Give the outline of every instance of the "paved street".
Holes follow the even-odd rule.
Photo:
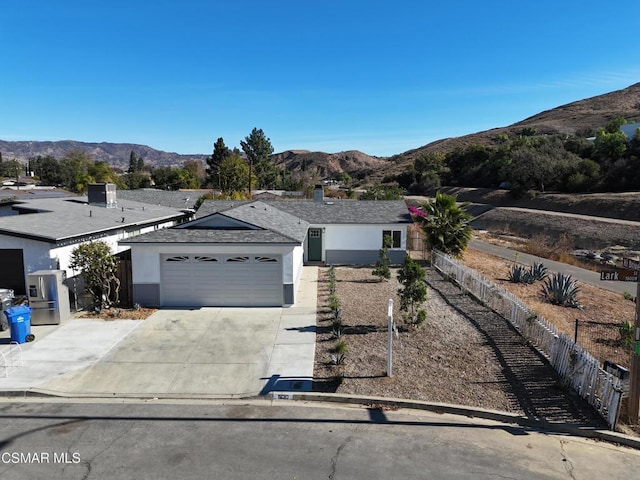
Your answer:
[[[631,282],[609,281],[601,281],[599,273],[572,265],[561,263],[546,259],[542,259],[543,263],[552,271],[570,274],[573,278],[585,283],[597,286],[607,290],[622,294],[627,291],[634,296],[636,295],[636,283]],[[470,242],[469,247],[473,249],[494,255],[506,259],[513,260],[516,251],[475,239]],[[535,262],[541,262],[540,257],[520,252],[518,252],[518,261],[522,263],[531,265]]]
[[[0,478],[7,480],[58,478],[74,480],[215,479],[450,479],[456,478],[473,479],[503,478],[520,479],[632,479],[640,476],[640,452],[601,442],[543,433],[516,426],[444,414],[382,411],[378,409],[298,406],[288,402],[255,401],[248,404],[171,404],[148,401],[141,403],[95,404],[83,403],[0,403]]]

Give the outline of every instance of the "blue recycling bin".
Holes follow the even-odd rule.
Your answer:
[[[30,320],[32,308],[23,304],[18,306],[14,306],[4,310],[4,313],[7,318],[9,324],[11,340],[21,344],[27,342],[34,340],[35,336],[31,332],[31,327]]]

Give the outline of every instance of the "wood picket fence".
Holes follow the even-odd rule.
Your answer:
[[[612,430],[617,422],[622,399],[628,392],[629,382],[605,371],[593,356],[564,333],[558,334],[557,327],[524,305],[520,299],[504,289],[494,284],[474,270],[470,269],[453,258],[437,250],[432,250],[430,256],[432,265],[446,277],[452,280],[487,306],[509,321],[540,353],[544,355],[568,385],[593,406],[606,420]]]

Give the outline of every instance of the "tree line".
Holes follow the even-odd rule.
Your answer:
[[[69,150],[61,160],[49,155],[29,158],[27,166],[16,160],[4,161],[0,152],[0,177],[19,177],[32,172],[41,184],[61,187],[74,192],[86,192],[89,183],[115,183],[118,189],[133,189],[153,187],[167,190],[209,188],[222,190],[222,195],[231,198],[247,197],[250,189],[276,189],[311,192],[314,184],[319,181],[318,171],[304,167],[290,171],[276,165],[272,159],[273,147],[270,140],[261,129],[254,128],[240,143],[241,149],[227,147],[222,137],[218,138],[214,145],[212,154],[206,159],[206,164],[198,160],[189,160],[179,167],[154,167],[145,163],[144,158],[131,151],[127,171],[116,170],[105,162],[93,160],[87,152]]]
[[[236,147],[229,149],[222,137],[218,138],[214,145],[212,155],[206,159],[207,185],[213,188],[221,190],[224,195],[232,197],[242,197],[247,195],[250,189],[271,189],[293,191],[305,191],[308,195],[319,178],[318,172],[308,168],[304,165],[292,171],[278,166],[274,163],[272,156],[274,149],[271,142],[262,129],[254,128],[250,134],[240,141],[241,150]]]
[[[428,153],[417,158],[410,167],[398,175],[385,177],[385,181],[396,181],[400,187],[416,193],[428,191],[441,185],[496,188],[501,186],[509,188],[516,197],[525,195],[532,191],[550,190],[564,192],[628,191],[640,189],[640,128],[630,140],[619,128],[627,122],[622,118],[616,118],[597,131],[593,139],[586,139],[588,132],[584,132],[580,135],[537,135],[532,128],[524,128],[518,137],[510,138],[503,134],[497,138],[498,146],[490,146],[475,144],[446,153]]]

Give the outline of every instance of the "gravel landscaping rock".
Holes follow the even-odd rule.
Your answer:
[[[399,308],[397,270],[392,269],[392,280],[380,282],[371,275],[371,268],[336,267],[336,292],[341,302],[344,331],[342,338],[349,347],[345,363],[338,366],[331,364],[331,356],[336,340],[331,333],[332,312],[327,308],[328,286],[327,269],[320,269],[318,297],[318,328],[314,377],[316,390],[457,404],[523,414],[533,418],[603,427],[605,423],[588,404],[565,388],[560,379],[548,362],[524,342],[505,320],[461,292],[458,287],[446,281],[436,272],[427,267],[428,300],[425,304],[428,315],[426,323],[418,327],[403,324]],[[394,298],[394,316],[400,328],[399,338],[394,338],[393,377],[387,377],[387,301]]]

